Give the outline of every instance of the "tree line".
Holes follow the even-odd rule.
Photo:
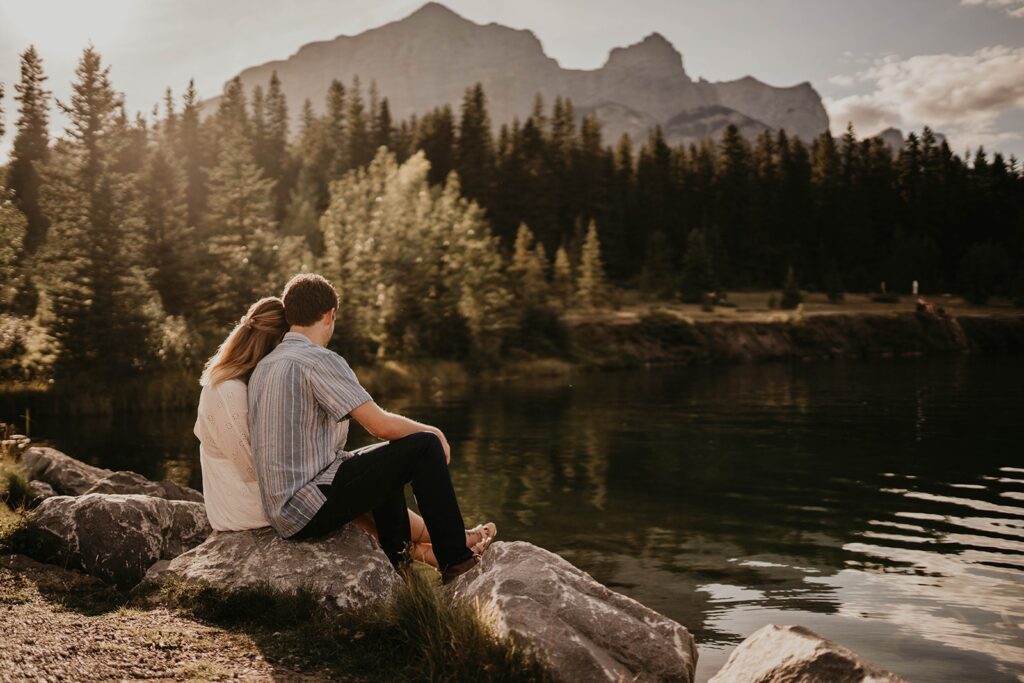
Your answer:
[[[915,278],[925,292],[960,291],[979,302],[995,295],[1024,295],[1024,179],[1016,160],[979,151],[963,160],[926,129],[893,155],[879,138],[857,139],[852,128],[838,140],[826,132],[810,143],[768,130],[751,142],[730,125],[719,140],[671,148],[658,126],[637,146],[627,137],[606,145],[596,116],[577,117],[571,101],[557,97],[549,110],[538,95],[530,117],[492,128],[482,86],[468,87],[458,113],[447,106],[397,121],[374,84],[332,82],[320,111],[304,101],[295,133],[277,73],[248,92],[237,77],[226,85],[215,112],[204,118],[193,82],[148,114],[130,117],[99,54],[91,46],[82,53],[69,99],[55,103],[69,120],[63,135],[52,140],[48,131],[51,103],[41,58],[31,46],[22,55],[13,143],[0,200],[0,337],[6,377],[103,375],[112,379],[172,364],[194,368],[254,299],[277,290],[292,272],[317,268],[333,278],[342,296],[338,349],[356,360],[416,356],[489,359],[522,351],[551,352],[564,344],[560,314],[569,307],[595,307],[606,303],[610,285],[691,301],[706,289],[777,288],[791,269],[806,289],[873,291],[884,279],[893,291],[907,291]]]

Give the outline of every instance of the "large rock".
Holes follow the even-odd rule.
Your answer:
[[[903,679],[869,663],[853,652],[816,634],[805,627],[797,625],[783,626],[769,624],[755,632],[740,644],[720,671],[708,683],[816,683],[822,681],[833,683],[901,683]]]
[[[89,465],[73,458],[55,449],[46,447],[32,447],[22,455],[20,462],[30,479],[42,481],[53,487],[58,494],[74,496],[90,493],[139,494],[174,500],[202,502],[203,498],[201,492],[168,480],[154,482],[132,471],[114,471]]]
[[[324,537],[307,541],[285,540],[269,527],[245,531],[214,532],[206,541],[167,563],[156,565],[147,576],[147,582],[173,579],[188,583],[207,584],[226,590],[262,588],[268,586],[288,593],[309,588],[324,602],[341,610],[358,608],[392,596],[402,580],[376,542],[352,523]]]
[[[534,651],[561,681],[692,681],[698,654],[692,636],[685,627],[625,596],[611,590],[557,555],[526,542],[494,542],[483,555],[480,565],[457,579],[451,586],[457,596],[479,600],[481,607],[494,614],[498,631]]]
[[[30,525],[40,535],[64,544],[69,552],[71,562],[88,573],[123,588],[133,586],[142,579],[149,567],[159,560],[173,558],[203,541],[212,532],[202,503],[171,500],[143,495],[125,495],[92,493],[77,497],[59,496],[46,499],[29,516]]]

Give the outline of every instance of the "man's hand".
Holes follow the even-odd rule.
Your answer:
[[[450,463],[450,446],[443,432],[439,429],[381,409],[374,401],[369,400],[351,411],[351,416],[375,437],[384,440],[390,440],[397,439],[415,432],[425,431],[435,434],[441,442],[445,453],[446,463]]]

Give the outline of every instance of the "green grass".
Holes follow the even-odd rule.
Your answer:
[[[486,681],[550,681],[550,675],[537,659],[508,638],[499,636],[486,616],[467,601],[454,599],[421,572],[406,572],[404,585],[390,603],[343,614],[323,608],[311,592],[284,593],[265,586],[258,589],[226,592],[212,587],[172,582],[136,590],[135,601],[147,604],[165,604],[201,620],[248,633],[269,659],[294,658],[316,669],[329,668],[335,676],[371,681],[463,680]]]

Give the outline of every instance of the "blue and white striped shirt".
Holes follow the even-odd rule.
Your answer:
[[[344,450],[344,437],[338,441],[338,424],[355,408],[371,399],[344,358],[334,352],[315,344],[302,334],[288,331],[279,345],[256,366],[248,382],[248,418],[255,468],[264,510],[270,523],[283,538],[298,532],[309,522],[327,499],[316,484],[330,484],[341,462],[352,454]]]

